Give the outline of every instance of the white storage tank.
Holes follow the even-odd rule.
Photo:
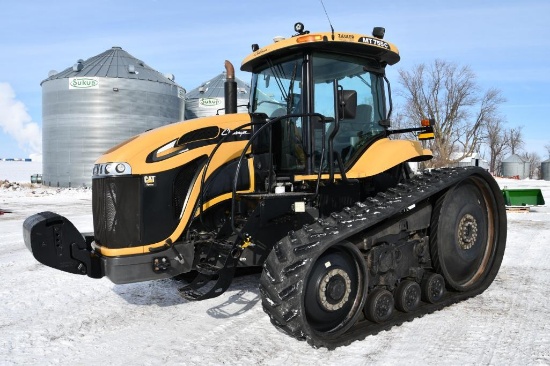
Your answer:
[[[185,107],[185,90],[175,83],[173,74],[163,75],[129,54],[120,47],[114,47],[102,53],[86,60],[79,60],[72,66],[59,73],[51,71],[48,78],[42,81],[43,121],[43,184],[62,187],[91,186],[91,180],[93,164],[98,157],[110,148],[134,135],[156,127],[183,120]]]

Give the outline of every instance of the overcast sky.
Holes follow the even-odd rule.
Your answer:
[[[252,43],[267,45],[275,35],[291,36],[295,22],[300,21],[311,31],[330,31],[327,18],[319,0],[239,1],[197,1],[134,0],[130,1],[96,0],[92,2],[59,0],[52,2],[33,0],[0,0],[0,157],[24,158],[41,152],[42,94],[40,82],[46,78],[50,70],[61,71],[73,65],[77,59],[87,59],[118,45],[159,72],[175,74],[175,81],[186,89],[191,90],[223,71],[224,60],[229,59],[237,68],[243,58],[250,53]],[[398,88],[397,69],[409,70],[416,64],[433,62],[436,58],[470,66],[477,76],[480,88],[499,88],[508,101],[500,107],[509,127],[523,126],[526,151],[538,153],[544,159],[548,158],[544,145],[550,144],[550,128],[547,123],[550,104],[550,0],[529,0],[519,1],[497,0],[426,1],[398,0],[387,1],[323,0],[335,30],[369,34],[374,26],[386,27],[386,39],[398,46],[402,61],[389,69],[388,74],[394,90]],[[246,73],[238,72],[237,77],[246,81],[251,77]]]

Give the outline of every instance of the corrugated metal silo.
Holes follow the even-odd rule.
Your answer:
[[[174,122],[183,120],[185,105],[185,90],[174,82],[173,75],[163,75],[118,47],[112,48],[85,61],[79,60],[71,67],[59,73],[50,72],[49,77],[42,82],[43,120],[43,182],[47,185],[65,187],[70,186],[91,186],[91,175],[94,161],[108,149],[138,133]]]
[[[529,177],[530,163],[526,161],[516,154],[512,154],[507,158],[502,161],[501,165],[502,175],[505,177],[519,177],[519,179],[524,179]]]
[[[191,119],[212,116],[218,114],[224,114],[225,99],[224,98],[224,84],[226,80],[226,73],[224,72],[198,87],[186,93],[185,119]],[[237,97],[238,113],[245,113],[249,110],[247,106],[249,102],[250,86],[239,79],[235,78],[238,92]]]
[[[550,159],[547,160],[542,162],[541,165],[541,179],[550,181]]]

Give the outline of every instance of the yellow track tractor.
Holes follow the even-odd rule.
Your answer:
[[[93,234],[80,234],[68,219],[51,212],[36,213],[24,222],[24,242],[39,262],[60,270],[99,279],[104,276],[119,284],[187,275],[189,279],[179,293],[188,300],[201,300],[221,295],[231,284],[236,268],[263,266],[260,287],[263,307],[274,325],[293,337],[304,339],[314,346],[337,347],[483,292],[495,278],[504,254],[507,224],[503,196],[491,175],[481,168],[452,168],[412,174],[408,163],[431,160],[432,152],[423,148],[421,140],[434,138],[433,121],[427,120],[414,129],[390,129],[391,97],[385,67],[399,62],[398,48],[383,39],[384,28],[375,27],[371,35],[339,32],[309,33],[297,22],[294,35],[264,47],[252,44],[252,53],[245,58],[240,69],[252,73],[249,113],[237,115],[236,86],[232,65],[226,61],[225,115],[180,122],[145,132],[110,149],[96,161],[93,171]],[[417,134],[418,140],[411,141],[395,138],[405,132]]]

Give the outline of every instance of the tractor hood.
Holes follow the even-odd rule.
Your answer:
[[[192,160],[200,156],[209,154],[215,144],[240,126],[251,122],[250,114],[230,114],[228,115],[216,116],[180,122],[153,129],[133,137],[110,149],[97,159],[94,166],[93,174],[94,178],[107,176],[152,174],[168,170]],[[244,144],[224,144],[217,155],[227,160],[237,158],[242,151]],[[251,130],[245,129],[225,138],[227,142],[236,141],[248,141],[251,135]]]

